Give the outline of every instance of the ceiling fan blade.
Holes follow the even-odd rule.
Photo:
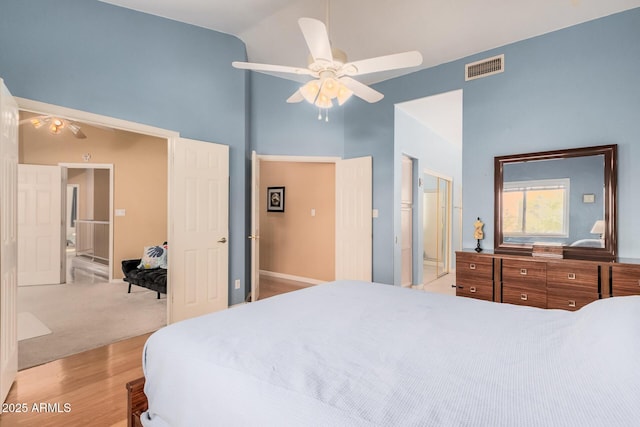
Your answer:
[[[310,18],[300,18],[298,22],[310,52],[315,62],[333,62],[333,57],[330,42],[325,24],[318,20]]]
[[[422,65],[422,56],[420,52],[416,51],[407,52],[372,58],[348,63],[343,66],[339,74],[352,76],[392,70],[417,66]]]
[[[300,102],[304,100],[304,97],[299,89],[294,94],[289,97],[286,102],[289,103],[296,103]]]
[[[340,78],[339,81],[350,90],[354,93],[353,94],[366,101],[370,103],[374,103],[380,101],[384,96],[383,94],[356,80],[346,76]]]
[[[314,75],[314,72],[306,68],[295,67],[276,65],[269,64],[253,63],[233,61],[232,66],[239,69],[244,69],[261,72],[272,72],[289,73],[301,75]]]

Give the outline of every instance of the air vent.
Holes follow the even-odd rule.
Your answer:
[[[504,70],[504,54],[465,65],[465,80],[467,81],[503,72]]]

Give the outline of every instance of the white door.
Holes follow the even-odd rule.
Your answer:
[[[19,286],[28,285],[58,284],[64,281],[61,258],[61,251],[63,239],[62,192],[62,168],[58,166],[32,165],[21,164],[18,167],[18,280]]]
[[[260,162],[255,151],[252,151],[252,183],[251,206],[251,234],[249,237],[251,240],[251,302],[259,300],[259,238],[260,234],[259,219],[259,196],[260,190],[259,186],[260,170]]]
[[[400,241],[401,253],[401,285],[406,287],[412,285],[413,279],[413,228],[412,224],[413,220],[413,162],[411,158],[403,155],[402,160],[401,197],[401,204],[400,208],[401,214],[401,237]]]
[[[336,280],[347,279],[371,281],[372,276],[372,157],[353,158],[336,162]]]
[[[18,361],[17,315],[17,201],[18,128],[19,117],[17,104],[0,78],[0,398],[0,402],[4,402],[17,373]]]
[[[229,150],[228,146],[181,138],[171,139],[170,150],[173,154],[170,166],[170,183],[168,263],[169,324],[178,321],[223,309],[228,307],[228,250]]]

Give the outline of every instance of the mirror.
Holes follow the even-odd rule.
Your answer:
[[[495,189],[494,240],[496,253],[520,255],[531,255],[534,243],[563,247],[564,258],[613,261],[617,255],[616,210],[616,175],[617,145],[600,146],[495,157]]]

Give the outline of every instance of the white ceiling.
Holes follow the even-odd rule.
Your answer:
[[[335,0],[330,3],[329,32],[333,46],[346,51],[350,61],[412,50],[419,50],[425,59],[421,68],[430,67],[514,42],[640,6],[640,0],[358,0]],[[235,35],[247,45],[248,61],[295,66],[306,66],[308,52],[297,22],[299,17],[312,17],[326,22],[327,0],[101,0],[108,3]],[[372,83],[417,70],[413,69],[359,77],[363,83]]]

